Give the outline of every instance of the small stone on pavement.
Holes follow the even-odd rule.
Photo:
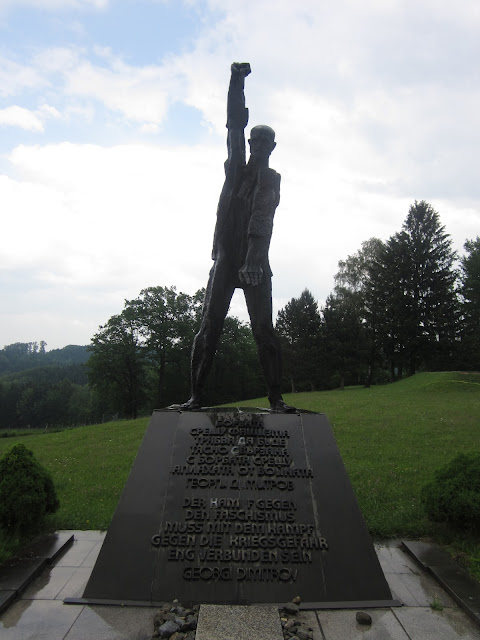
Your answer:
[[[372,619],[370,615],[364,612],[357,612],[356,615],[356,620],[359,624],[366,625],[371,625],[372,623]]]

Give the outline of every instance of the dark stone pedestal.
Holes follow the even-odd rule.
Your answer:
[[[178,598],[182,603],[212,603],[223,604],[282,603],[300,595],[303,605],[319,608],[399,605],[392,597],[355,498],[327,419],[323,414],[301,413],[287,415],[263,413],[259,410],[209,412],[156,411],[152,418],[81,602],[103,602],[123,604],[153,604]]]

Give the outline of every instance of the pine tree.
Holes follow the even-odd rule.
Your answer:
[[[480,333],[480,238],[478,235],[475,240],[467,240],[463,246],[467,254],[461,258],[461,292],[463,303],[464,329],[466,333]]]
[[[478,235],[475,240],[467,240],[464,245],[466,255],[461,258],[461,284],[460,291],[462,303],[461,308],[461,342],[459,352],[459,366],[464,369],[475,370],[480,370],[480,238]]]
[[[276,329],[282,345],[282,351],[284,363],[284,373],[289,379],[292,392],[305,389],[312,390],[318,387],[321,374],[319,355],[319,345],[321,325],[321,318],[317,303],[309,290],[305,289],[299,298],[292,298],[278,314],[276,324]]]
[[[405,304],[409,314],[406,324],[407,331],[406,348],[408,359],[409,373],[413,375],[419,366],[430,368],[444,368],[451,360],[455,337],[458,306],[455,286],[457,274],[454,268],[456,253],[452,250],[450,237],[440,223],[439,214],[426,201],[414,202],[403,225],[410,261],[410,272],[405,291]]]
[[[367,310],[366,319],[368,331],[373,337],[378,358],[383,360],[390,371],[390,378],[392,382],[402,377],[406,361],[406,352],[407,336],[410,325],[414,322],[409,303],[407,292],[409,287],[411,267],[407,235],[403,232],[394,235],[380,248],[376,260],[370,264],[369,271],[368,288],[366,292],[366,300]]]
[[[336,287],[335,293],[328,296],[325,305],[322,309],[323,320],[322,327],[322,353],[329,371],[339,377],[339,386],[342,390],[345,384],[358,384],[367,359],[367,343],[364,323],[359,312],[359,293],[351,291],[345,288]]]

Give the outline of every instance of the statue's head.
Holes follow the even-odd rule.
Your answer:
[[[266,125],[259,125],[252,128],[249,141],[251,156],[258,158],[264,158],[268,159],[276,145],[275,138],[275,131],[270,127]]]

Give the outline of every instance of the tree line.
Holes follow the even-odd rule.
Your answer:
[[[466,240],[464,256],[459,261],[438,214],[428,202],[414,201],[400,231],[385,241],[374,237],[364,242],[358,252],[339,262],[334,288],[320,309],[311,291],[304,290],[298,298],[292,298],[276,317],[276,329],[281,340],[284,362],[284,392],[341,388],[346,384],[370,384],[394,381],[419,370],[476,369],[480,368],[480,239]],[[137,299],[126,302],[122,313],[112,318],[92,339],[89,380],[105,400],[120,408],[124,415],[136,415],[142,406],[158,407],[180,402],[189,395],[189,362],[191,345],[199,322],[204,291],[200,290],[193,296],[176,292],[175,288],[156,287],[143,290]],[[206,393],[206,403],[212,404],[265,395],[266,390],[260,373],[253,339],[249,327],[235,318],[228,317]]]
[[[480,369],[480,238],[465,241],[465,255],[458,259],[438,214],[428,202],[420,201],[411,206],[400,231],[385,241],[375,238],[364,241],[356,253],[339,262],[334,288],[320,308],[312,293],[306,289],[279,311],[276,321],[284,358],[284,392],[342,388],[347,384],[369,385],[394,381],[420,370]],[[189,398],[190,350],[199,324],[204,290],[191,295],[177,291],[175,286],[144,288],[136,299],[125,301],[123,310],[100,327],[88,347],[67,347],[71,352],[56,357],[73,358],[72,349],[89,349],[86,365],[70,363],[48,364],[45,359],[49,355],[43,342],[11,345],[0,351],[0,371],[18,371],[18,367],[30,365],[40,368],[0,377],[0,426],[88,423],[120,417],[130,418]],[[204,396],[207,405],[263,396],[266,392],[250,327],[236,318],[228,315]],[[75,378],[75,366],[81,367],[85,379]]]
[[[370,384],[397,380],[420,370],[480,369],[480,238],[465,241],[465,254],[459,261],[437,212],[425,201],[416,202],[410,208],[401,230],[385,241],[375,238],[365,241],[356,253],[339,262],[333,291],[327,298],[324,306],[319,310],[311,293],[306,289],[298,299],[292,299],[278,315],[277,328],[284,345],[286,368],[292,391],[334,387],[341,387],[345,384]]]

